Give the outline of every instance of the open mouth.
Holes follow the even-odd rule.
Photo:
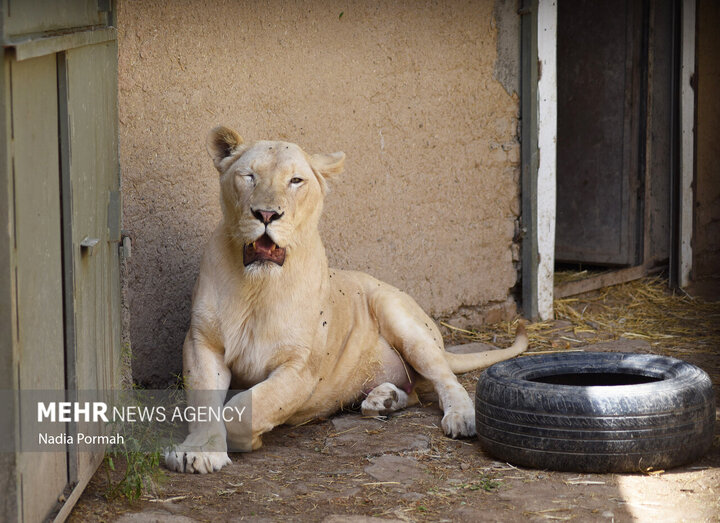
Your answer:
[[[282,266],[285,260],[286,251],[285,248],[278,247],[267,234],[263,234],[262,236],[253,242],[245,245],[243,251],[243,262],[245,266],[258,262],[271,262],[276,264]]]

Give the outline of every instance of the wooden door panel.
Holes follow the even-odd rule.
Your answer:
[[[119,271],[117,238],[110,238],[110,229],[119,229],[111,221],[120,217],[108,215],[111,192],[119,190],[117,147],[116,108],[116,41],[69,50],[65,53],[67,108],[69,135],[69,147],[71,152],[70,173],[72,196],[72,233],[75,340],[75,372],[78,391],[100,391],[116,389],[119,382]],[[94,472],[95,456],[81,452],[78,456],[78,470],[80,476]],[[99,433],[99,425],[79,423],[78,431],[88,434]],[[98,241],[91,249],[82,247],[83,240]]]
[[[14,196],[16,259],[17,340],[19,351],[19,390],[65,390],[64,364],[60,190],[58,147],[56,59],[52,55],[21,62],[10,60]],[[27,493],[22,500],[22,513],[25,521],[43,521],[54,507],[67,482],[67,455],[63,452],[22,453],[20,476],[22,493]],[[48,433],[60,433],[64,426],[47,426]]]
[[[0,267],[9,277],[9,287],[5,286],[0,301],[10,304],[12,332],[0,332],[3,360],[11,363],[3,376],[8,386],[21,389],[57,390],[71,401],[82,391],[110,391],[119,386],[120,324],[120,290],[118,246],[120,227],[119,169],[117,154],[117,50],[115,31],[108,27],[113,2],[109,0],[6,0],[0,10],[0,36],[3,46],[1,114],[5,115],[3,139],[4,157],[0,178],[7,181],[7,215],[10,221],[8,256],[0,256]],[[69,444],[63,452],[29,452],[21,447],[0,473],[0,483],[11,485],[4,514],[9,521],[43,521],[59,509],[60,520],[66,516],[103,456],[103,451],[79,452],[77,445]],[[20,405],[12,404],[13,423],[9,430],[24,437],[32,433],[27,422],[33,416],[18,414],[38,398],[20,394]],[[100,428],[73,422],[42,426],[43,433],[91,434]],[[70,490],[67,503],[59,508],[58,501]]]
[[[638,206],[639,174],[638,163],[639,79],[639,49],[640,27],[637,3],[631,0],[609,0],[604,2],[582,0],[574,2],[559,2],[558,9],[558,124],[556,260],[561,261],[616,265],[630,265],[636,263],[640,242]]]
[[[4,31],[5,35],[19,35],[30,34],[74,28],[102,25],[107,23],[107,12],[98,10],[99,0],[7,0],[7,10],[5,16]],[[111,3],[107,2],[108,8]]]

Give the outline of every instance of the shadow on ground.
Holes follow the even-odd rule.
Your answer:
[[[278,427],[264,438],[264,448],[253,453],[232,455],[233,463],[215,475],[189,476],[166,472],[162,480],[137,502],[105,500],[106,474],[101,468],[72,513],[70,521],[160,522],[169,521],[299,521],[356,522],[385,520],[416,521],[718,521],[720,507],[720,422],[711,452],[696,463],[670,471],[630,474],[583,474],[524,469],[495,461],[482,452],[476,440],[452,440],[443,436],[440,427],[441,414],[433,391],[420,395],[424,405],[402,411],[386,420],[364,418],[357,413],[347,413],[300,427]],[[570,321],[555,321],[548,327],[548,345],[602,351],[655,352],[657,348],[646,341],[613,336],[598,342],[598,332],[588,341]],[[685,350],[680,357],[705,369],[714,381],[716,396],[720,396],[720,355],[716,346],[702,351]],[[461,383],[473,394],[479,371],[461,376]]]

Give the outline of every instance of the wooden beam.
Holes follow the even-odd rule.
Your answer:
[[[537,24],[538,42],[538,63],[541,68],[537,75],[538,131],[537,139],[538,153],[537,190],[537,214],[538,256],[537,283],[538,289],[538,316],[542,321],[554,318],[553,300],[554,267],[555,259],[556,195],[557,93],[557,62],[556,58],[557,40],[557,2],[550,0],[539,0]]]
[[[522,288],[522,305],[524,317],[533,320],[538,319],[538,287],[537,283],[538,265],[537,204],[537,177],[538,159],[537,136],[537,81],[538,71],[537,48],[537,0],[522,0],[520,9],[521,21],[521,186],[522,216],[521,220],[522,234],[522,272],[521,276]]]
[[[56,515],[53,519],[53,523],[63,523],[68,517],[96,471],[104,459],[104,453],[98,452],[91,456],[89,465],[83,471],[72,491],[63,504]]]
[[[555,298],[559,299],[581,294],[609,286],[621,284],[641,278],[648,274],[648,270],[643,266],[638,266],[630,268],[607,272],[580,280],[559,284],[554,287]]]
[[[680,87],[680,121],[681,127],[680,150],[681,173],[680,182],[680,220],[679,287],[684,287],[690,284],[692,264],[692,237],[693,233],[694,197],[693,189],[695,169],[695,98],[694,79],[695,75],[696,5],[695,0],[684,0],[682,6],[681,74]]]
[[[103,28],[74,32],[61,35],[32,37],[13,39],[3,42],[4,47],[14,49],[16,61],[20,61],[56,53],[70,49],[111,41],[116,39],[116,29],[111,27],[101,27]]]

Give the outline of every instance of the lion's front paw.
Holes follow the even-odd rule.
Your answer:
[[[462,393],[446,402],[445,414],[442,420],[441,424],[445,434],[453,438],[464,437],[468,437],[476,435],[475,417],[475,410],[472,401],[463,389]]]
[[[183,443],[167,450],[165,454],[165,464],[171,470],[186,473],[198,473],[202,474],[216,472],[231,462],[226,450],[227,446],[223,435],[210,435],[202,433],[191,433]]]
[[[205,474],[219,471],[222,467],[231,463],[231,460],[226,452],[197,452],[183,451],[176,448],[170,451],[166,452],[165,459],[166,466],[171,470],[186,473],[194,473]]]
[[[391,383],[383,383],[372,390],[361,404],[362,415],[369,416],[386,415],[390,413],[406,407],[408,402],[408,395],[403,391]]]
[[[464,437],[470,437],[476,435],[475,418],[474,412],[464,413],[453,411],[448,411],[443,418],[441,424],[445,434],[453,438]]]

